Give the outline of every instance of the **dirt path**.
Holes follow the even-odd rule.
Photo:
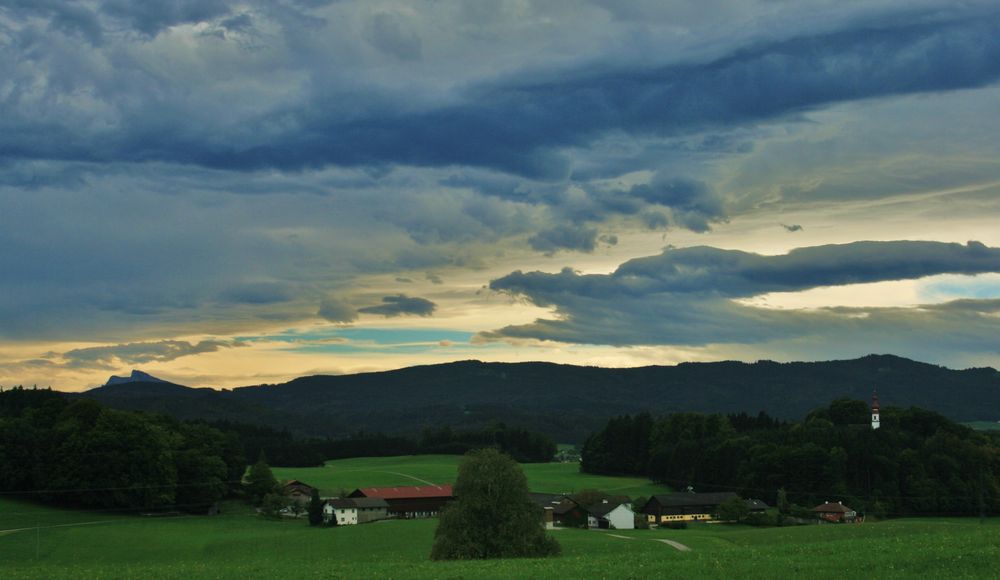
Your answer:
[[[636,539],[633,537],[620,535],[614,534],[608,534],[609,536],[624,539],[631,540]]]
[[[414,476],[403,473],[386,471],[378,471],[381,473],[386,473],[408,478],[427,485],[433,486],[437,486],[437,484]],[[395,487],[393,486],[378,486],[381,487]]]
[[[666,539],[657,539],[653,541],[658,541],[671,546],[679,551],[690,551],[689,547],[685,545],[675,541]]]
[[[6,529],[0,530],[0,536],[11,534],[17,532],[34,530],[39,529],[51,529],[55,528],[91,525],[116,522],[122,520],[104,520],[102,521],[96,521],[73,523],[50,525],[44,526],[28,527],[12,529]]]

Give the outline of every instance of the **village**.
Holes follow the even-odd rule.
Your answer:
[[[639,506],[627,497],[603,493],[598,490],[578,494],[531,491],[530,500],[541,509],[541,521],[546,529],[565,527],[596,529],[644,529],[662,527],[683,527],[690,523],[738,523],[748,518],[760,520],[771,507],[761,499],[741,497],[734,492],[698,492],[689,487],[687,491],[652,495]],[[323,524],[328,525],[354,525],[392,519],[417,519],[437,517],[443,508],[456,499],[452,484],[436,485],[376,487],[358,488],[343,497],[321,497]],[[864,523],[864,516],[840,501],[826,501],[810,509],[812,517],[791,518],[791,523]],[[318,489],[300,480],[287,480],[282,485],[282,494],[289,504],[279,511],[283,517],[301,517]],[[881,428],[880,405],[877,393],[872,393],[870,430],[877,430]],[[579,461],[577,455],[570,460]]]
[[[759,499],[745,499],[733,492],[713,492],[703,493],[688,491],[654,495],[639,507],[626,498],[606,498],[594,503],[582,503],[571,494],[531,492],[530,499],[541,509],[541,522],[546,529],[565,527],[596,529],[639,529],[685,525],[689,523],[722,523],[735,521],[735,517],[727,517],[726,505],[742,505],[743,509],[729,510],[738,514],[764,514],[771,506]],[[324,524],[337,526],[362,524],[390,519],[420,519],[437,517],[443,508],[456,499],[451,484],[434,485],[357,488],[346,497],[322,498]],[[289,505],[281,511],[283,517],[296,518],[305,516],[307,505],[316,489],[305,482],[290,479],[281,486]],[[840,502],[825,502],[811,509],[816,523],[862,523],[864,518]],[[593,491],[590,495],[607,495]]]

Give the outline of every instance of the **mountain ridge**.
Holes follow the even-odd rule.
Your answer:
[[[128,377],[124,377],[112,375],[103,386],[111,386],[119,384],[124,384],[136,382],[159,383],[164,383],[168,382],[136,369],[133,369]]]
[[[684,411],[757,414],[760,410],[778,418],[794,419],[841,396],[867,400],[876,389],[884,406],[921,406],[959,421],[1000,419],[1000,372],[992,368],[952,369],[890,355],[869,355],[856,359],[814,362],[734,361],[681,363],[677,365],[616,368],[569,365],[545,362],[499,363],[470,360],[348,375],[311,375],[276,384],[261,384],[222,390],[140,382],[100,387],[74,396],[93,398],[109,406],[163,412],[184,419],[221,419],[266,424],[306,434],[341,437],[357,432],[415,433],[426,427],[475,428],[495,420],[538,430],[565,441],[579,441],[612,416],[646,411],[656,414]]]

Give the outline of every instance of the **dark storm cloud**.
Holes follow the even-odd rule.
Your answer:
[[[235,123],[201,126],[185,124],[183,102],[170,123],[148,121],[166,114],[161,104],[130,114],[137,121],[100,135],[71,131],[63,125],[16,115],[4,123],[16,138],[0,139],[0,156],[17,157],[146,161],[163,160],[238,170],[266,168],[301,169],[331,165],[408,164],[422,166],[464,165],[486,167],[544,180],[567,177],[571,163],[563,148],[582,146],[614,130],[634,135],[667,135],[742,124],[789,115],[831,103],[893,95],[984,86],[1000,78],[1000,19],[995,15],[941,22],[899,18],[845,30],[741,47],[714,61],[646,68],[594,67],[547,75],[543,80],[527,81],[513,76],[502,82],[470,88],[456,104],[403,111],[397,105],[400,96],[353,93],[335,98],[323,91],[309,102],[280,107],[264,104]],[[228,11],[222,2],[133,3],[113,2],[104,9],[130,21],[139,30],[150,33],[170,24],[224,15]],[[60,138],[30,139],[24,136],[43,130]],[[702,212],[686,217],[696,229],[704,223]],[[392,50],[414,52],[407,39]]]
[[[321,303],[317,314],[321,317],[331,322],[340,323],[347,323],[352,322],[358,318],[357,311],[349,304],[339,299],[331,298],[324,299]]]
[[[560,225],[541,231],[529,238],[528,242],[533,249],[550,255],[560,250],[573,250],[587,252],[592,252],[595,248],[598,232],[596,228],[571,225]]]
[[[659,229],[663,229],[667,227],[669,223],[668,217],[662,211],[649,211],[643,213],[640,217],[641,221],[647,228],[652,230]]]
[[[642,295],[654,292],[681,294],[707,293],[713,296],[748,297],[770,292],[802,290],[817,287],[892,280],[910,279],[944,273],[969,274],[1000,271],[1000,248],[991,248],[973,240],[964,245],[935,242],[894,241],[890,242],[863,242],[800,248],[783,255],[770,256],[735,250],[726,250],[704,246],[666,250],[660,255],[628,260],[610,275],[578,275],[567,269],[557,274],[515,272],[491,283],[491,289],[522,293],[532,298],[561,295],[565,293],[612,299],[624,295]]]
[[[403,294],[387,296],[382,298],[382,304],[361,308],[357,311],[363,313],[381,315],[387,317],[394,317],[406,315],[429,316],[435,311],[436,305],[432,301],[418,297],[410,297]]]
[[[237,285],[224,291],[220,297],[224,302],[242,304],[270,304],[289,301],[294,297],[293,289],[289,285],[281,283],[262,282],[260,283],[249,283]]]
[[[164,29],[174,25],[201,22],[230,14],[229,2],[222,0],[171,0],[161,1],[105,0],[101,6],[101,11],[111,17],[126,23],[133,29],[150,37],[155,36]]]
[[[724,220],[726,216],[723,197],[703,182],[682,178],[666,178],[657,173],[651,183],[634,186],[628,193],[649,203],[671,208],[675,223],[693,231],[702,232],[710,230],[710,223]]]
[[[175,340],[166,340],[155,342],[141,342],[70,350],[61,355],[67,367],[103,367],[119,361],[129,364],[141,364],[155,362],[167,362],[181,357],[218,351],[224,349],[246,346],[243,342],[224,340],[204,340],[197,343]]]
[[[409,25],[406,18],[402,15],[383,12],[373,15],[368,24],[368,41],[379,50],[398,59],[406,61],[413,61],[421,59],[422,42],[419,36]]]
[[[96,14],[86,6],[62,0],[11,0],[0,6],[0,13],[16,16],[29,16],[47,18],[50,30],[61,32],[71,36],[78,36],[86,40],[92,45],[101,45],[103,38],[103,31]]]
[[[930,315],[904,309],[829,309],[808,313],[754,308],[731,301],[771,292],[801,290],[817,287],[918,278],[938,274],[971,274],[1000,271],[1000,248],[989,248],[977,242],[958,244],[901,241],[897,242],[869,242],[801,248],[777,257],[706,247],[670,249],[659,255],[627,261],[609,275],[581,275],[568,268],[557,274],[518,271],[492,281],[489,288],[525,298],[541,307],[555,307],[560,316],[559,320],[538,320],[531,324],[507,327],[484,335],[488,338],[511,337],[621,345],[634,344],[692,344],[758,342],[817,332],[846,332],[856,327],[877,327],[881,319],[898,329],[912,319],[927,319]],[[939,318],[958,305],[935,307]],[[981,306],[977,301],[967,308]],[[863,319],[850,315],[863,314]]]
[[[384,110],[376,116],[345,123],[328,117],[318,106],[304,114],[290,112],[297,130],[278,137],[279,142],[247,148],[174,150],[167,143],[165,152],[185,161],[241,169],[269,166],[292,168],[336,163],[350,165],[385,162],[419,165],[466,165],[483,166],[541,179],[564,178],[570,161],[554,150],[561,147],[582,145],[610,130],[622,130],[636,134],[667,134],[766,119],[834,102],[898,94],[982,86],[1000,78],[1000,18],[938,26],[919,25],[848,31],[817,37],[807,37],[738,51],[712,63],[645,70],[615,70],[556,78],[537,83],[487,87],[470,92],[466,104],[404,116]]]
[[[151,337],[221,335],[277,320],[355,322],[360,305],[379,315],[431,313],[433,302],[401,296],[377,299],[405,288],[373,287],[365,277],[442,276],[450,283],[518,258],[528,245],[543,253],[590,251],[624,233],[622,253],[633,251],[634,227],[705,229],[739,216],[752,205],[808,194],[831,200],[857,190],[867,197],[996,179],[995,87],[967,92],[1000,79],[1000,21],[995,3],[911,3],[894,0],[839,5],[825,1],[773,9],[771,3],[676,4],[641,1],[643,16],[624,23],[591,6],[544,2],[488,3],[429,2],[411,6],[323,0],[166,2],[11,0],[0,5],[0,135],[0,337],[130,343]],[[566,293],[548,296],[540,285],[529,298],[559,307],[568,317],[509,334],[561,333],[581,341],[588,321],[607,320],[600,331],[621,345],[643,340],[755,339],[772,318],[778,334],[807,332],[803,320],[706,299],[715,283],[735,296],[758,291],[778,261],[704,251],[649,266],[677,270],[675,277],[640,271],[597,279],[565,273]],[[871,171],[828,162],[845,151],[878,165],[899,187],[874,180]],[[793,264],[775,276],[782,288],[802,287],[806,268]],[[649,312],[665,312],[686,322],[654,328]],[[838,283],[854,273],[814,272],[817,283]],[[606,292],[622,297],[619,303],[597,303]],[[892,157],[910,157],[912,165],[899,166]],[[816,231],[830,220],[816,214]],[[883,104],[901,109],[888,118]],[[928,164],[913,148],[941,163]]]

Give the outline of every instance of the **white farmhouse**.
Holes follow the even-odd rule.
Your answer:
[[[588,527],[595,528],[626,529],[634,529],[635,525],[635,514],[628,503],[611,503],[606,500],[600,504],[594,505],[587,509],[588,515]]]
[[[379,498],[334,498],[325,500],[323,508],[323,519],[325,523],[329,523],[336,517],[336,525],[351,525],[373,521],[387,518],[388,503]]]

